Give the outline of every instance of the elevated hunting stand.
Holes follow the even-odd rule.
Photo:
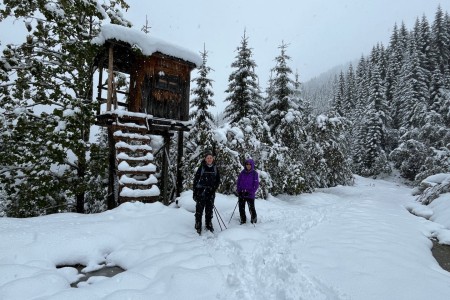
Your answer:
[[[94,42],[102,46],[96,58],[98,69],[98,86],[97,98],[99,105],[97,115],[97,124],[107,128],[109,144],[109,188],[108,209],[127,201],[156,202],[161,195],[164,203],[168,204],[173,196],[168,191],[169,150],[171,137],[177,132],[178,138],[176,189],[176,195],[179,196],[182,186],[181,161],[183,154],[183,131],[190,131],[189,111],[190,72],[202,62],[199,55],[147,35],[143,32],[117,25],[106,25]],[[164,141],[162,152],[163,159],[159,180],[155,176],[157,171],[154,162],[154,152],[151,146],[152,135],[162,136]],[[103,74],[106,70],[107,77],[104,83]],[[102,94],[106,90],[106,98]]]

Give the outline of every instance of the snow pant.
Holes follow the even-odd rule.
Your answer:
[[[238,201],[241,223],[245,223],[246,222],[245,203],[249,204],[248,205],[249,210],[252,223],[255,222],[256,222],[257,216],[255,208],[255,199],[242,197],[239,197]]]
[[[205,210],[205,222],[206,226],[208,226],[212,224],[213,212],[214,205],[215,193],[209,194],[211,193],[206,193],[204,192],[198,200],[196,204],[195,221],[196,228],[200,228],[201,227],[202,221],[203,210]]]

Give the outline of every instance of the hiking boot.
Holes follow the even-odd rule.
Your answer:
[[[201,222],[196,222],[195,224],[195,228],[198,234],[201,234],[202,229],[202,225]]]
[[[255,218],[251,218],[251,222],[252,224],[257,223],[257,217],[253,217]]]
[[[240,222],[240,226],[241,225],[246,223],[246,220],[241,220]]]
[[[205,227],[207,228],[205,229],[211,231],[209,232],[214,232],[214,229],[212,223],[207,223]]]

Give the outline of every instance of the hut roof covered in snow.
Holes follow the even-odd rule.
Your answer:
[[[138,49],[146,56],[150,56],[157,52],[177,58],[181,59],[199,66],[202,64],[202,60],[199,54],[185,48],[173,44],[135,29],[123,26],[111,24],[106,24],[101,27],[100,34],[91,41],[94,43],[100,45],[104,45],[109,40],[114,40],[127,43],[133,48]]]

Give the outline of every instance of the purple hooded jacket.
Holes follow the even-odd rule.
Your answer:
[[[248,192],[248,196],[244,196],[245,198],[249,198],[254,199],[255,197],[256,192],[259,186],[259,178],[258,174],[254,168],[254,161],[251,159],[247,159],[245,163],[250,163],[251,165],[251,170],[249,171],[247,170],[245,165],[244,164],[244,168],[239,175],[237,182],[237,190],[238,194],[245,194],[245,192]]]

